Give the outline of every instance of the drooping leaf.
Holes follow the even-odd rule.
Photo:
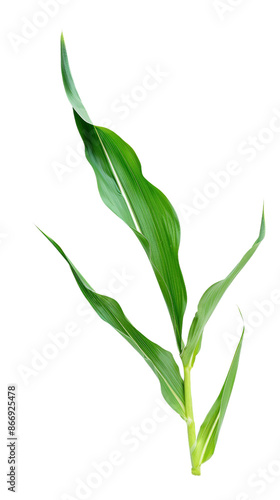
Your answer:
[[[200,428],[197,438],[197,443],[193,455],[193,459],[196,466],[199,466],[211,458],[215,450],[220,430],[223,422],[230,398],[235,380],[244,336],[244,326],[243,331],[227,376],[225,382],[219,395]]]
[[[62,36],[61,43],[61,67],[63,80],[66,93],[73,108],[76,124],[85,146],[85,154],[96,175],[99,192],[104,203],[131,228],[143,246],[152,266],[169,311],[176,337],[177,345],[181,353],[183,348],[182,337],[182,323],[187,301],[186,289],[179,264],[178,253],[180,238],[180,228],[178,218],[174,209],[164,194],[144,178],[139,160],[133,149],[116,134],[108,129],[93,125],[82,103],[74,83],[70,70],[65,44]]]
[[[171,353],[151,341],[138,331],[129,321],[123,312],[119,304],[112,298],[96,293],[79,272],[56,242],[41,231],[44,235],[55,247],[68,263],[78,285],[83,294],[93,308],[102,319],[108,323],[124,337],[136,350],[142,356],[158,378],[159,379],[163,396],[169,405],[185,420],[184,389],[183,381],[178,367]]]
[[[196,356],[200,350],[203,332],[206,324],[211,316],[226,290],[253,255],[261,243],[265,236],[265,223],[264,210],[263,210],[259,235],[252,247],[250,248],[230,274],[223,280],[216,283],[206,290],[199,302],[197,311],[193,320],[189,333],[187,343],[183,352],[182,358],[184,366],[193,366]]]

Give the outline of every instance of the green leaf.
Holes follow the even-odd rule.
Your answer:
[[[93,308],[101,318],[119,332],[136,350],[143,357],[160,381],[162,394],[169,405],[185,420],[184,391],[184,387],[178,366],[175,361],[171,353],[151,341],[139,332],[129,321],[123,312],[119,304],[112,298],[96,293],[79,272],[56,242],[41,231],[44,235],[55,247],[68,263],[78,285],[83,294]]]
[[[206,291],[200,300],[196,314],[191,325],[186,346],[182,355],[182,359],[184,366],[193,366],[196,356],[200,350],[202,338],[205,326],[215,309],[228,287],[250,259],[258,248],[265,236],[265,223],[264,210],[263,210],[260,230],[258,238],[248,252],[243,257],[230,274],[223,280],[216,283],[206,290]]]
[[[85,154],[96,175],[99,192],[104,203],[132,229],[142,245],[150,261],[168,308],[171,318],[179,351],[182,352],[184,346],[182,340],[182,324],[187,301],[186,289],[179,264],[178,254],[180,239],[180,226],[176,212],[164,194],[144,178],[139,160],[132,148],[113,132],[105,128],[93,125],[82,103],[74,83],[70,70],[65,44],[62,36],[61,43],[61,67],[63,80],[66,93],[73,108],[76,124],[85,146]]]
[[[210,459],[215,450],[219,433],[224,419],[235,380],[239,362],[240,354],[244,336],[244,326],[243,331],[227,376],[221,391],[217,399],[205,419],[198,433],[197,442],[193,455],[193,460],[196,467],[198,467],[203,463]]]

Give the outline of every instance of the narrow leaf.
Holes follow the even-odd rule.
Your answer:
[[[142,245],[150,261],[168,308],[180,353],[184,347],[182,341],[182,323],[187,301],[186,289],[179,264],[178,255],[180,239],[180,226],[176,212],[164,194],[144,178],[139,160],[133,149],[116,134],[108,129],[93,125],[82,103],[74,83],[70,70],[65,44],[62,36],[61,43],[61,67],[63,80],[66,93],[73,108],[76,124],[85,146],[85,154],[96,175],[99,192],[104,203],[132,229]]]
[[[219,433],[223,422],[230,398],[235,380],[239,362],[240,354],[244,336],[244,327],[243,330],[242,335],[238,345],[226,379],[221,391],[217,399],[202,424],[198,434],[196,447],[193,453],[193,459],[196,466],[199,466],[211,458],[215,450]]]
[[[191,325],[186,346],[183,352],[182,358],[184,366],[193,366],[196,356],[200,350],[203,332],[206,324],[211,316],[226,290],[253,255],[261,243],[265,236],[265,225],[264,210],[263,210],[260,230],[258,238],[248,252],[243,257],[230,274],[223,280],[216,283],[206,290],[206,291],[200,300],[196,314]]]
[[[83,294],[93,308],[101,318],[119,332],[136,350],[142,356],[159,379],[163,396],[169,405],[185,420],[184,401],[184,390],[183,383],[178,366],[175,361],[171,353],[151,341],[139,332],[129,321],[123,312],[119,304],[112,298],[102,295],[96,293],[79,272],[56,242],[41,231],[44,235],[55,247],[68,263],[78,285]]]

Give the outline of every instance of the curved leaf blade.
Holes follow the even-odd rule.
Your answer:
[[[191,325],[186,346],[183,352],[182,358],[184,366],[193,366],[196,356],[201,348],[201,344],[204,328],[225,292],[236,277],[253,255],[265,237],[265,222],[264,211],[263,209],[259,236],[251,248],[250,248],[237,265],[225,279],[216,283],[206,290],[199,302],[196,314]]]
[[[244,335],[245,328],[243,327],[242,335],[236,350],[228,373],[225,382],[217,399],[207,415],[200,429],[198,434],[196,447],[193,453],[193,458],[197,467],[211,458],[215,450],[219,434],[227,409],[234,384],[238,367],[240,356]]]
[[[179,369],[171,353],[151,341],[139,332],[129,321],[122,310],[119,304],[112,298],[96,293],[75,267],[58,244],[44,233],[41,231],[44,235],[53,245],[63,257],[69,265],[73,275],[81,291],[87,300],[100,317],[109,324],[123,336],[136,350],[144,359],[158,378],[160,383],[163,396],[169,405],[185,420],[184,391],[183,380],[182,380]]]
[[[67,96],[73,108],[76,124],[85,146],[85,154],[96,175],[99,192],[104,203],[132,229],[142,245],[150,261],[169,311],[175,334],[178,348],[181,354],[184,346],[182,340],[182,324],[187,302],[186,290],[179,262],[178,254],[180,241],[180,227],[177,215],[170,202],[163,193],[144,178],[139,160],[132,148],[116,134],[108,129],[93,125],[83,105],[75,86],[71,73],[63,36],[61,42],[61,68],[64,85]]]

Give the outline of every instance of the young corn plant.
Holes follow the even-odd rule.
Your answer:
[[[72,107],[77,128],[84,143],[86,157],[93,169],[96,176],[99,192],[104,203],[131,228],[147,255],[164,298],[169,312],[184,372],[184,379],[172,354],[147,338],[133,326],[118,303],[111,298],[97,293],[88,283],[56,242],[43,233],[67,262],[82,293],[99,316],[121,334],[145,360],[159,380],[163,397],[173,409],[186,422],[188,434],[192,472],[195,476],[201,474],[201,465],[213,455],[235,381],[244,334],[244,328],[225,381],[217,398],[197,433],[195,426],[191,388],[191,371],[201,347],[204,330],[207,323],[226,290],[255,252],[265,236],[265,220],[263,211],[259,235],[256,241],[226,278],[212,285],[201,297],[185,344],[182,337],[182,325],[187,302],[187,294],[178,258],[180,238],[180,226],[175,210],[164,194],[143,177],[140,161],[132,148],[111,130],[93,124],[78,94],[71,74],[64,40],[62,35],[61,40],[61,69],[65,91]]]

